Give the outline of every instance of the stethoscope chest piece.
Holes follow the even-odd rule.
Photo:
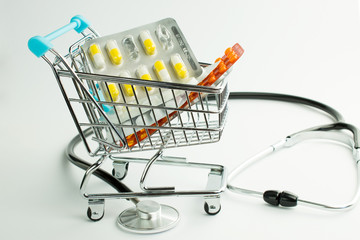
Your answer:
[[[138,233],[156,233],[166,231],[176,226],[180,219],[179,214],[177,210],[167,205],[162,205],[154,201],[149,200],[145,200],[140,202],[134,207],[127,209],[121,213],[118,217],[117,222],[121,228],[128,231]]]

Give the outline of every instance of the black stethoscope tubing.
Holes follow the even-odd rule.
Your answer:
[[[323,111],[328,114],[333,118],[335,123],[344,121],[344,120],[341,114],[333,108],[327,105],[317,101],[297,96],[277,93],[255,92],[230,92],[229,99],[232,100],[268,100],[277,101],[300,104],[312,107]],[[81,140],[80,136],[76,135],[69,144],[66,150],[66,154],[68,158],[68,160],[76,166],[84,170],[88,169],[92,164],[79,157],[75,152],[75,147]],[[113,187],[116,191],[121,192],[133,192],[126,185],[107,172],[101,169],[97,169],[93,174]],[[92,129],[89,128],[84,131],[85,136],[92,134]],[[135,204],[140,201],[136,198],[132,198],[131,201]],[[212,96],[207,97],[211,100]]]

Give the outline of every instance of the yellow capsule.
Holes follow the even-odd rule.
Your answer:
[[[134,87],[134,90],[136,90],[136,86],[133,86],[133,89],[132,87],[132,85],[128,84],[124,84],[122,85],[125,95],[130,97],[135,95],[134,94],[133,90]],[[131,77],[128,71],[123,71],[121,72],[120,72],[119,76],[122,77],[131,78]]]
[[[89,48],[89,51],[92,56],[98,53],[102,53],[101,52],[100,48],[98,44],[94,43],[95,44],[91,44]]]
[[[141,76],[141,79],[148,80],[152,80],[150,74],[145,74]]]
[[[123,87],[125,91],[125,93],[126,95],[132,97],[130,96],[134,96],[134,93],[131,85],[127,84],[124,84]],[[136,88],[134,85],[134,90],[136,90]]]
[[[139,36],[145,50],[146,54],[150,55],[154,55],[156,51],[156,47],[152,38],[149,32],[147,31],[142,31]]]
[[[180,77],[178,78],[184,79],[186,77],[187,73],[186,68],[185,69],[184,64],[180,63],[178,63],[174,65],[175,70],[177,74]]]
[[[164,65],[163,61],[159,60],[160,61],[156,61],[154,65],[154,67],[156,71],[160,71],[164,69],[165,69],[165,65]]]
[[[156,61],[154,65],[154,70],[156,74],[159,79],[159,80],[164,81],[170,82],[171,80],[171,78],[168,71],[165,66],[164,62],[161,60],[157,61]]]
[[[119,65],[121,64],[122,56],[119,48],[115,40],[108,40],[105,46],[109,57],[111,61],[114,65]]]
[[[137,71],[136,71],[139,78],[145,80],[153,80],[148,70],[145,65],[140,65],[137,69]],[[151,87],[147,87],[147,90],[150,91],[153,89]]]
[[[88,51],[91,59],[95,68],[100,69],[104,68],[105,66],[105,61],[103,55],[99,46],[97,43],[92,43],[94,44],[91,44]]]
[[[120,92],[119,91],[117,87],[114,83],[110,83],[112,84],[108,84],[109,91],[112,99],[114,101],[118,101]]]
[[[171,63],[176,74],[179,79],[186,79],[188,76],[188,71],[184,63],[179,54],[175,54],[171,56]]]

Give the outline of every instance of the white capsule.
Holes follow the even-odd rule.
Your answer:
[[[91,44],[88,51],[91,59],[95,68],[100,69],[104,68],[105,66],[105,62],[104,57],[98,44],[96,43],[92,43],[94,44]]]
[[[116,102],[119,101],[119,97],[120,97],[119,95],[120,93],[118,88],[115,83],[109,83],[108,86],[108,88],[112,101]]]
[[[114,40],[110,40],[106,43],[105,47],[107,51],[109,57],[111,61],[114,65],[119,65],[121,64],[122,56],[120,50],[116,41]]]
[[[159,80],[169,82],[171,81],[171,78],[168,71],[165,66],[164,62],[161,60],[159,60],[154,63],[154,70],[156,74],[159,79]]]
[[[141,41],[143,46],[146,53],[146,54],[150,55],[154,55],[156,52],[156,47],[154,42],[149,32],[147,31],[142,31],[139,36],[140,40]]]
[[[171,57],[171,63],[174,70],[176,74],[179,79],[186,79],[188,76],[188,71],[180,55],[178,54],[173,54]]]
[[[137,76],[141,79],[146,80],[153,80],[148,70],[145,65],[140,65],[137,69],[136,74],[137,72]],[[153,89],[151,87],[147,87],[148,92],[149,91]]]
[[[145,65],[140,65],[137,69],[136,74],[137,72],[137,76],[141,79],[148,80],[152,80],[151,76],[148,70]]]
[[[131,87],[133,86],[129,84],[122,84],[125,95],[130,97],[135,95],[134,94],[133,87],[135,91],[136,90],[136,86]],[[119,74],[120,77],[131,78],[131,76],[129,72],[127,71],[121,71]]]

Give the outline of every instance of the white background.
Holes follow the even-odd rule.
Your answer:
[[[331,106],[340,111],[348,122],[360,126],[360,118],[358,94],[360,89],[360,41],[359,10],[357,1],[324,0],[282,1],[251,0],[229,1],[107,1],[34,1],[28,1],[6,1],[1,4],[0,16],[2,33],[0,39],[0,57],[1,82],[0,93],[1,125],[0,211],[0,239],[7,239],[184,239],[270,239],[358,239],[359,206],[348,212],[329,212],[300,206],[294,209],[278,209],[267,205],[258,199],[225,192],[222,196],[222,210],[217,216],[207,216],[203,210],[203,199],[194,197],[186,198],[162,198],[157,201],[173,206],[179,210],[182,219],[177,227],[165,233],[144,236],[125,232],[116,226],[116,215],[133,204],[124,200],[106,202],[105,217],[99,222],[91,222],[86,218],[87,201],[81,198],[78,189],[83,172],[67,162],[64,153],[67,144],[76,133],[75,128],[51,71],[44,61],[33,56],[27,48],[27,40],[34,35],[45,35],[68,22],[73,15],[81,14],[87,18],[101,35],[111,34],[169,17],[176,19],[199,61],[210,62],[223,55],[225,49],[238,41],[246,51],[229,77],[231,91],[262,91],[292,94],[315,99]],[[350,199],[355,187],[355,172],[350,152],[342,147],[327,143],[308,142],[278,154],[255,166],[238,178],[237,183],[262,191],[268,189],[290,190],[298,194],[301,198],[329,203],[340,204]],[[286,103],[259,101],[230,102],[228,120],[223,137],[219,143],[194,147],[169,150],[168,154],[187,156],[192,161],[219,163],[231,169],[252,155],[290,133],[312,126],[331,122],[331,118],[305,107]],[[203,175],[191,176],[182,170],[170,169],[167,175],[173,175],[182,184],[188,183],[189,187],[201,187],[205,180]],[[55,47],[65,49],[78,38],[74,32],[54,41]],[[134,165],[126,182],[131,188],[136,188],[141,165]],[[105,191],[109,189],[98,181],[93,181],[93,191]],[[163,176],[155,177],[153,182],[167,184]],[[111,170],[111,164],[109,160],[104,168]]]

